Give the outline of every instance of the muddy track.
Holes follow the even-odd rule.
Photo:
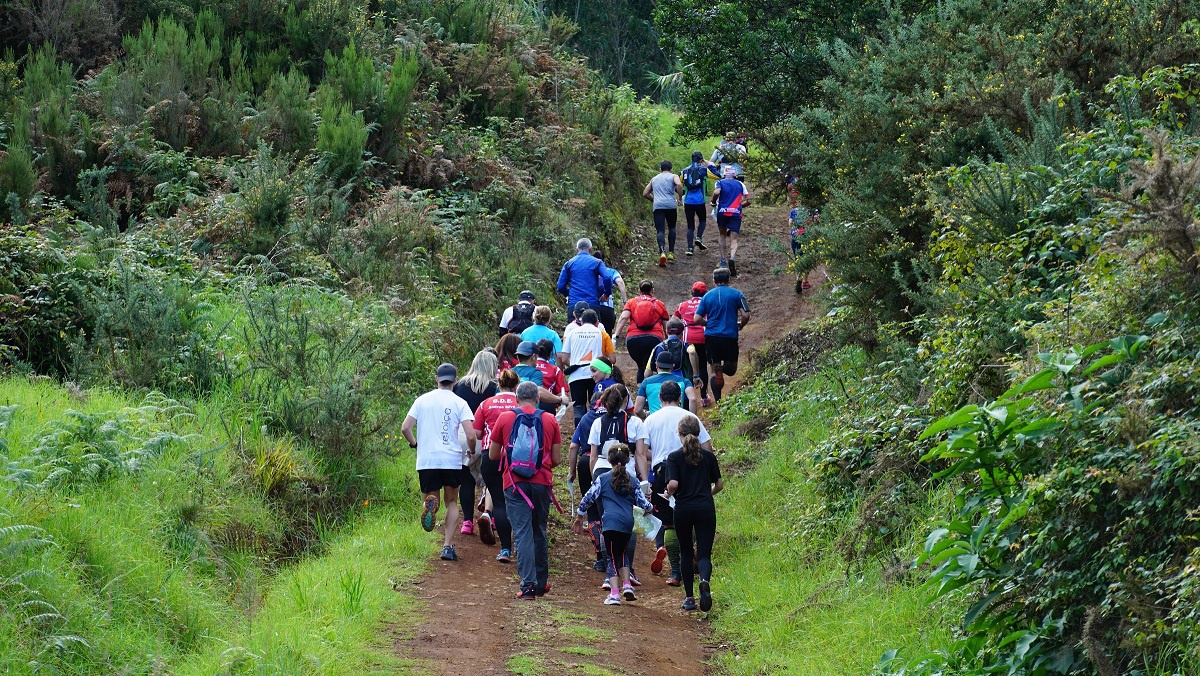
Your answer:
[[[654,548],[645,538],[639,541],[635,568],[644,584],[638,591],[639,600],[619,607],[603,606],[602,574],[592,570],[593,551],[586,535],[571,534],[568,517],[553,513],[549,531],[551,563],[551,593],[535,602],[515,600],[518,584],[515,565],[494,562],[498,548],[483,546],[475,536],[460,536],[457,546],[459,562],[436,561],[428,575],[414,584],[413,592],[426,607],[424,621],[410,634],[393,634],[395,655],[418,664],[422,672],[448,674],[636,674],[709,673],[708,660],[712,653],[707,622],[702,613],[686,613],[679,608],[684,593],[648,571]],[[734,286],[746,294],[753,318],[740,337],[743,370],[750,351],[784,334],[814,314],[814,304],[794,293],[794,276],[776,273],[786,264],[786,207],[754,207],[747,209]],[[644,276],[655,280],[656,294],[672,310],[690,295],[691,283],[702,279],[711,285],[711,272],[718,262],[715,226],[706,235],[709,250],[686,258],[682,222],[680,226],[676,262],[658,268],[653,228],[647,227],[637,246],[626,253],[623,272],[631,293]],[[564,510],[571,510],[571,498],[564,483],[566,467],[556,469],[556,493]],[[632,361],[622,352],[617,360],[631,382],[636,371]],[[713,565],[720,566],[719,532]],[[722,590],[714,589],[715,601],[719,607]],[[736,386],[744,372],[726,381]]]

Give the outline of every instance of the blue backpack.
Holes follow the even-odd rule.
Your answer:
[[[506,454],[508,467],[513,476],[523,479],[531,479],[543,466],[543,432],[542,410],[537,410],[532,413],[527,413],[518,409],[511,429],[506,447]]]

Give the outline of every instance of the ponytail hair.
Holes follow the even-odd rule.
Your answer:
[[[685,460],[691,467],[699,466],[702,461],[701,445],[698,437],[700,430],[699,421],[690,415],[682,418],[679,423],[677,431],[682,443],[682,448]]]
[[[614,491],[620,495],[629,495],[634,488],[625,466],[630,461],[630,450],[626,444],[615,444],[609,449],[607,459],[612,466],[611,475],[611,484]]]
[[[615,416],[625,408],[627,393],[622,391],[625,387],[618,385],[612,385],[603,392],[601,399],[601,403],[609,416]]]

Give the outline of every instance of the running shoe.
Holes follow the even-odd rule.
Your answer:
[[[593,564],[593,569],[597,571],[602,573],[607,572],[607,563],[603,560],[596,560]]]
[[[440,558],[447,561],[457,561],[458,559],[455,550],[453,546],[444,546],[442,550]]]
[[[681,608],[686,611],[695,611],[699,609],[694,598],[692,597],[688,597],[681,603]]]
[[[694,249],[690,248],[686,250],[686,255],[690,257],[694,255]]]
[[[707,612],[712,608],[712,599],[709,581],[705,580],[701,580],[699,584],[699,589],[700,595],[699,606],[702,611]]]
[[[667,578],[665,582],[669,586],[673,587],[677,587],[681,586],[681,581],[676,577],[672,576]]]
[[[545,585],[540,588],[535,588],[535,592],[538,597],[546,595],[550,591],[551,587],[549,581]]]
[[[730,271],[730,277],[737,277],[738,275],[736,268],[736,263],[735,259],[731,258],[728,261],[728,267]]]
[[[607,590],[611,590],[612,588],[610,581],[606,578],[600,586],[603,589]]]
[[[474,523],[468,519],[463,521],[463,523],[460,532],[465,535],[474,535],[475,533]]]
[[[657,551],[654,559],[650,566],[651,572],[656,575],[661,573],[663,568],[663,564],[667,556],[667,552],[665,547],[659,547]]]
[[[536,600],[537,598],[536,589],[532,586],[524,588],[515,596],[518,600]]]
[[[421,519],[422,528],[427,532],[431,532],[435,524],[436,515],[439,505],[439,499],[435,494],[426,498],[424,502],[424,510]]]
[[[671,252],[667,254],[667,258],[669,262],[674,262],[675,260],[675,256],[673,252]]]
[[[638,578],[634,574],[631,569],[629,577],[630,584],[635,587],[639,587],[643,585]]]
[[[497,541],[492,521],[491,514],[484,512],[477,520],[477,524],[480,541],[487,546],[494,546]]]
[[[699,239],[694,240],[694,246],[702,251],[705,251],[709,248]]]
[[[661,267],[666,267],[667,263],[667,256],[665,252],[661,252],[658,261],[658,265]]]
[[[718,390],[723,389],[724,383],[724,378],[723,374],[720,370],[716,370],[711,378],[711,385],[713,390]]]
[[[811,285],[807,278],[805,278],[802,282],[802,289],[810,289]]]
[[[718,267],[728,267],[728,259],[724,258],[721,258]]]
[[[506,548],[502,548],[498,554],[495,558],[497,562],[507,563],[511,562],[512,558],[512,554],[510,550]]]
[[[614,593],[610,593],[606,598],[604,602],[605,605],[613,605],[617,606],[621,605],[621,601],[620,596]]]
[[[632,586],[627,584],[623,587],[622,594],[625,601],[633,601],[637,600],[637,597]]]
[[[701,400],[702,407],[706,408],[712,406],[713,402],[711,396],[706,396]]]

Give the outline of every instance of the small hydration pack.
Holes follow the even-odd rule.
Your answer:
[[[682,182],[689,193],[690,191],[701,190],[704,186],[708,171],[707,167],[699,165],[692,165],[685,169],[682,176]]]
[[[658,301],[651,297],[647,296],[641,296],[636,302],[631,310],[631,318],[635,326],[642,331],[654,331],[656,327],[661,321],[661,315],[658,311],[657,305]]]
[[[513,310],[512,317],[507,327],[509,333],[519,334],[534,324],[533,318],[536,307],[533,302],[522,300],[513,306]]]
[[[654,354],[656,355],[665,352],[671,355],[675,366],[674,368],[682,373],[689,383],[691,383],[693,374],[690,359],[687,353],[687,345],[680,337],[674,336],[668,336],[668,338],[660,343]]]
[[[506,450],[507,465],[514,478],[530,479],[543,467],[543,430],[542,411],[536,410],[532,413],[527,413],[518,409],[510,432]]]

